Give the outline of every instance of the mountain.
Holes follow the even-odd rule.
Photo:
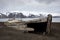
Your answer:
[[[17,13],[16,16],[16,18],[26,18],[25,14],[24,16],[23,13]]]
[[[36,18],[40,17],[40,16],[32,14],[29,14],[28,18]]]
[[[7,18],[7,15],[0,13],[0,18]]]
[[[39,15],[29,14],[28,18],[41,18],[46,17],[44,15],[40,14]]]
[[[0,18],[40,18],[45,17],[41,14],[39,15],[29,14],[29,16],[27,16],[20,12],[11,12],[13,13],[9,12],[8,15],[7,15],[0,13]]]
[[[30,14],[29,14],[28,18],[34,18],[35,16],[36,15]]]
[[[9,13],[8,18],[12,18],[15,17],[16,14],[14,13]]]
[[[8,18],[26,18],[25,14],[24,16],[23,14],[24,13],[9,13]]]
[[[60,16],[53,16],[53,18],[60,18]]]

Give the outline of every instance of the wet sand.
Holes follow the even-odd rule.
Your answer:
[[[35,34],[33,33],[25,33],[22,31],[20,31],[10,27],[6,27],[6,26],[0,28],[0,40],[60,40],[60,23],[52,23],[51,30],[51,34],[49,35]]]

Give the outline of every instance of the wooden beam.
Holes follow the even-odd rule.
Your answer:
[[[47,21],[47,26],[46,33],[49,34],[51,33],[51,28],[52,16],[51,14],[48,14]]]

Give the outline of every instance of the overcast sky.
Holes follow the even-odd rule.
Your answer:
[[[57,15],[60,16],[60,0],[0,0],[0,12],[4,13],[4,12],[17,11],[24,11],[24,14],[28,15],[26,14],[30,12],[36,14],[42,13],[45,14],[49,14],[49,13],[53,15]]]

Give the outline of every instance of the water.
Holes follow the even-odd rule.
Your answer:
[[[21,18],[23,19],[19,18],[14,18],[17,20],[27,21],[36,19],[40,19],[38,18]],[[0,22],[5,22],[9,20],[11,18],[2,18],[1,20],[0,18]]]
[[[23,19],[19,18],[16,18],[16,20],[20,20],[27,21],[36,19],[40,19],[38,18],[21,18]],[[60,22],[60,18],[52,18],[52,22]],[[9,18],[2,18],[1,20],[0,18],[0,22],[4,22],[8,21]]]
[[[52,18],[52,22],[60,22],[60,18]]]

